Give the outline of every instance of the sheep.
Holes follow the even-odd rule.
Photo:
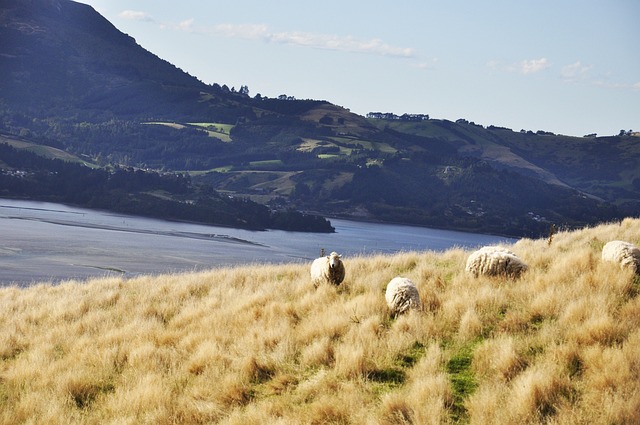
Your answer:
[[[418,290],[414,282],[407,278],[401,277],[394,277],[388,284],[385,293],[385,300],[392,316],[395,317],[408,311],[411,309],[418,310],[422,307]]]
[[[605,261],[618,263],[622,269],[631,268],[636,274],[640,274],[640,249],[632,243],[618,240],[614,240],[605,244],[602,250],[602,260]]]
[[[334,285],[340,285],[343,281],[345,277],[345,268],[340,256],[337,252],[332,252],[327,256],[323,256],[315,259],[312,263],[310,271],[312,281],[316,289],[321,283],[326,283]]]
[[[468,258],[466,263],[465,272],[472,274],[475,278],[481,275],[490,276],[497,276],[501,275],[510,277],[517,278],[528,269],[528,265],[511,251],[503,247],[497,246],[485,246],[472,253]]]

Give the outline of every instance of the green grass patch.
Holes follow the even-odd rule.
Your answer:
[[[251,167],[266,167],[271,168],[283,165],[282,161],[277,159],[275,160],[268,160],[256,161],[252,161],[249,163]]]
[[[84,160],[79,157],[60,149],[49,146],[23,141],[0,135],[0,143],[5,143],[18,150],[24,150],[29,151],[39,156],[50,159],[59,159],[66,162],[79,163],[91,168],[97,168],[96,165]]]
[[[332,137],[331,139],[339,143],[353,145],[360,145],[361,149],[376,151],[393,154],[397,152],[397,149],[386,143],[376,142],[362,139],[342,137]]]
[[[233,165],[227,165],[225,166],[215,167],[215,168],[204,170],[177,170],[176,173],[188,173],[192,177],[196,177],[206,175],[206,174],[215,172],[222,173],[227,173],[233,171],[234,167]]]
[[[160,125],[176,129],[182,129],[186,127],[184,124],[181,124],[173,122],[164,122],[155,121],[151,122],[144,122],[141,124],[150,125]]]
[[[413,345],[396,359],[396,363],[401,367],[405,368],[409,368],[413,367],[426,352],[425,346],[416,340]]]
[[[214,137],[219,139],[225,142],[231,142],[232,140],[230,136],[230,133],[234,126],[235,125],[229,124],[217,123],[201,122],[196,123],[187,123],[191,126],[200,128],[207,132],[210,137]]]
[[[235,126],[231,124],[204,122],[196,123],[191,121],[188,125],[200,127],[213,131],[226,134],[230,134],[230,130]]]
[[[405,373],[401,368],[386,368],[388,369],[374,370],[368,374],[368,379],[380,383],[385,383],[392,386],[398,386],[404,383],[405,379]]]
[[[389,368],[376,370],[372,371],[367,374],[367,379],[371,385],[372,391],[379,397],[384,394],[394,390],[404,384],[406,377],[405,371],[396,367],[391,367]]]
[[[217,123],[203,122],[193,122],[187,124],[193,127],[197,127],[207,132],[210,137],[218,138],[224,142],[231,142],[230,132],[234,125],[228,124]]]
[[[407,370],[411,369],[419,360],[424,354],[426,350],[423,344],[417,341],[413,345],[396,357],[393,365],[387,368],[374,370],[367,374],[367,379],[373,384],[374,392],[379,395],[393,390],[401,386],[405,383],[406,379]]]
[[[447,363],[446,368],[453,390],[453,403],[451,407],[451,417],[454,423],[467,423],[469,420],[468,413],[464,404],[467,399],[475,390],[478,384],[471,368],[475,348],[480,343],[482,339],[478,338],[457,348],[452,356]]]
[[[160,125],[176,129],[183,129],[189,127],[195,127],[206,132],[209,137],[213,137],[221,140],[224,142],[231,142],[232,140],[229,134],[234,125],[217,123],[187,123],[185,124],[173,122],[168,122],[154,121],[152,122],[145,122],[141,124],[154,125]]]

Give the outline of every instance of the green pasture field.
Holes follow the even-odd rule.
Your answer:
[[[173,122],[163,122],[156,121],[152,122],[145,122],[141,124],[154,125],[161,125],[169,127],[176,129],[181,129],[186,128],[186,125]]]
[[[186,124],[193,126],[202,127],[208,130],[218,133],[229,135],[231,130],[235,125],[230,124],[203,122],[200,123],[192,122]]]
[[[274,166],[279,166],[283,164],[281,160],[263,160],[261,161],[251,161],[249,164],[253,167],[260,167],[269,166],[267,167]]]
[[[196,127],[206,132],[210,137],[214,137],[223,141],[224,142],[231,142],[232,140],[229,134],[234,125],[218,123],[188,123],[184,124],[172,122],[167,122],[156,121],[152,122],[146,122],[142,124],[162,125],[177,129],[183,129],[189,127]]]
[[[6,143],[18,150],[26,150],[34,153],[40,156],[51,159],[58,159],[69,162],[81,163],[89,167],[95,167],[95,165],[80,158],[72,154],[57,148],[49,146],[41,145],[12,138],[8,137],[0,136],[0,143]]]
[[[350,155],[354,149],[342,146],[336,143],[330,142],[326,140],[310,139],[305,138],[299,146],[297,150],[303,152],[310,152],[314,149],[320,147],[335,147],[339,148],[339,154],[322,154],[318,155],[319,158],[323,158],[334,157],[344,155]],[[336,140],[338,138],[331,138],[332,140]]]
[[[207,132],[210,137],[214,137],[219,139],[225,142],[231,142],[232,140],[229,134],[234,125],[229,124],[215,123],[188,123],[188,125],[200,128]]]
[[[362,149],[380,151],[385,153],[389,153],[393,154],[397,152],[397,150],[387,143],[383,143],[366,140],[362,139],[346,137],[332,137],[331,139],[339,143],[362,145]]]

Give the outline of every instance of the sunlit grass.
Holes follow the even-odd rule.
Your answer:
[[[229,124],[210,122],[191,122],[187,124],[194,126],[203,127],[212,131],[223,133],[229,135],[234,126],[233,124]]]
[[[209,136],[217,138],[225,142],[231,142],[232,140],[230,136],[230,133],[234,126],[235,125],[229,124],[218,123],[198,122],[199,123],[192,122],[187,125],[198,127],[206,131]]]
[[[31,423],[72,424],[96,423],[141,424],[210,423],[233,424],[368,424],[411,423],[531,424],[640,423],[640,278],[599,260],[603,243],[616,238],[640,244],[640,219],[627,219],[620,223],[555,234],[552,241],[522,239],[509,248],[531,266],[520,279],[472,278],[463,272],[469,251],[419,252],[344,258],[347,274],[342,286],[313,288],[307,265],[256,265],[182,274],[71,281],[56,285],[44,283],[27,288],[0,288],[0,424]],[[419,288],[423,309],[392,319],[383,300],[386,284],[398,274],[410,278]]]
[[[210,137],[214,137],[224,142],[231,142],[230,132],[234,125],[218,123],[208,123],[204,122],[198,123],[182,123],[158,121],[154,121],[152,122],[145,122],[141,124],[150,125],[159,125],[176,129],[181,130],[189,127],[193,128],[194,127],[206,132]]]

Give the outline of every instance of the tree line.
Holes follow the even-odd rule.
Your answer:
[[[330,222],[324,218],[291,210],[272,210],[265,206],[243,198],[224,196],[205,184],[194,185],[187,174],[163,173],[127,167],[91,168],[82,164],[41,157],[31,152],[18,150],[7,144],[0,143],[0,197],[29,199],[70,204],[90,208],[97,208],[123,213],[175,220],[191,221],[215,225],[262,230],[267,228],[299,231],[322,232],[334,232]]]

